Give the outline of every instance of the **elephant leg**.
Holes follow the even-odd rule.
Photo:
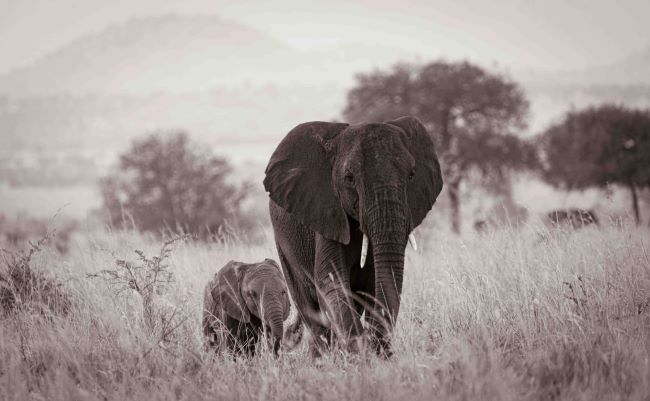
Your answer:
[[[231,328],[228,336],[226,340],[228,347],[233,353],[234,355],[238,355],[242,354],[243,350],[244,338],[243,328],[240,322],[233,320],[229,323]],[[231,318],[228,317],[227,320]]]
[[[309,345],[310,353],[316,357],[329,348],[331,333],[326,326],[327,322],[320,311],[317,293],[313,278],[315,245],[313,232],[302,225],[292,220],[283,210],[272,204],[271,206],[277,250],[284,277],[299,318],[303,323],[304,329],[309,331]]]
[[[367,321],[368,312],[373,306],[375,302],[374,297],[375,293],[374,289],[375,283],[375,278],[374,259],[372,251],[372,245],[370,245],[365,264],[361,269],[359,254],[352,262],[352,267],[350,275],[350,281],[351,289],[354,295],[354,301],[355,307],[359,316],[365,311]],[[361,238],[357,238],[360,247]]]
[[[309,328],[310,333],[309,338],[309,345],[308,347],[310,356],[313,358],[319,358],[323,353],[328,351],[332,344],[332,331],[325,327],[319,325],[315,325]]]
[[[259,330],[255,329],[249,329],[246,340],[245,347],[245,351],[248,356],[252,356],[255,355],[259,340],[260,336]]]
[[[312,309],[316,307],[316,297],[311,295],[316,293],[311,281],[301,269],[301,263],[296,257],[291,258],[286,255],[279,244],[276,243],[280,262],[285,280],[292,300],[299,313],[310,306]],[[312,291],[309,290],[312,286]]]
[[[252,356],[256,353],[256,349],[258,341],[260,336],[259,329],[249,324],[244,324],[241,328],[238,338],[237,337],[238,346],[240,353],[248,357]]]
[[[315,329],[318,325],[322,324],[317,317],[319,307],[316,287],[313,279],[315,246],[315,234],[308,228],[291,217],[288,213],[271,201],[270,206],[271,218],[273,225],[275,240],[281,267],[292,301],[298,312],[300,318],[309,329]]]
[[[377,311],[372,309],[366,311],[366,319],[369,328],[371,345],[373,349],[377,354],[388,358],[392,356],[392,352],[391,339],[387,333],[387,323],[385,318],[380,315]]]
[[[252,356],[255,352],[255,348],[258,338],[257,330],[253,325],[241,322],[228,316],[226,318],[226,324],[231,328],[227,340],[228,347],[236,355]]]
[[[366,328],[364,337],[364,341],[368,341],[371,348],[378,354],[390,357],[392,354],[390,343],[390,338],[388,334],[391,330],[387,329],[390,325],[386,323],[386,318],[377,310],[375,285],[376,277],[376,269],[372,244],[371,244],[364,267],[360,268],[359,259],[355,259],[351,272],[351,287],[354,294],[355,306],[359,314],[364,313],[364,319]]]
[[[335,336],[337,341],[347,345],[350,339],[359,335],[362,330],[358,313],[355,308],[350,286],[350,273],[349,262],[343,245],[335,241],[328,240],[317,234],[315,280],[318,292],[318,297],[320,309],[325,312],[330,323],[330,328]]]
[[[231,332],[226,335],[222,344],[225,345],[224,349],[228,349],[234,356],[241,354],[241,348],[238,334],[235,330],[235,332]]]
[[[318,306],[318,299],[311,296],[316,294],[312,279],[305,280],[303,271],[298,272],[292,267],[297,263],[294,257],[292,263],[283,251],[279,244],[277,244],[279,259],[283,270],[285,279],[296,308],[298,313],[298,319],[302,320],[303,329],[309,331],[309,352],[312,357],[317,358],[324,352],[329,349],[330,344],[331,332],[324,324],[328,323],[323,318]],[[304,282],[308,283],[301,286],[295,284]],[[307,291],[311,286],[314,291]]]
[[[362,314],[366,328],[368,328],[370,315],[375,303],[374,297],[375,293],[374,289],[375,277],[374,264],[372,252],[370,251],[367,256],[366,262],[363,269],[360,267],[359,260],[355,260],[351,273],[351,285],[354,296],[354,303],[356,311],[361,318]],[[364,334],[360,339],[358,346],[364,349],[367,347],[367,336],[364,329]]]
[[[270,200],[270,211],[276,245],[283,273],[289,292],[294,303],[298,308],[304,304],[315,304],[317,300],[313,280],[315,245],[315,235],[311,230],[293,218],[285,211]]]

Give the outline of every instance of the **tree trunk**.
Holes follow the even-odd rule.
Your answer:
[[[640,215],[638,201],[638,196],[636,188],[633,182],[629,181],[628,180],[628,185],[631,192],[632,198],[632,204],[634,213],[635,223],[638,226],[640,223]]]
[[[445,165],[446,178],[448,182],[446,185],[449,195],[451,211],[450,219],[452,231],[456,234],[460,234],[460,179],[461,172],[459,169],[457,154],[457,141],[453,140],[450,129],[454,121],[451,112],[451,107],[447,107],[442,111],[441,118],[441,135],[442,139],[441,143],[443,158]]]
[[[447,188],[449,195],[451,211],[450,217],[451,219],[451,225],[452,231],[456,234],[460,234],[460,198],[459,200],[460,181],[456,180],[450,182]]]

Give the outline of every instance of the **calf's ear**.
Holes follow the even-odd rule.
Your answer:
[[[233,318],[246,323],[250,323],[250,313],[242,296],[241,289],[244,276],[249,266],[240,262],[230,261],[219,271],[217,279],[211,293],[214,300],[221,303],[223,309],[227,315]]]

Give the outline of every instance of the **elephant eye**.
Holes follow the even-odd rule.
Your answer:
[[[409,174],[409,180],[413,180],[414,176],[415,178],[416,170],[415,168],[416,167],[412,168]]]
[[[348,171],[345,175],[345,179],[346,183],[350,184],[354,184],[354,177],[352,173]]]

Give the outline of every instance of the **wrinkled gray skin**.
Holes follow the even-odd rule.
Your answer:
[[[290,306],[286,285],[277,262],[267,258],[263,262],[250,264],[234,261],[229,262],[215,274],[213,279],[206,285],[204,293],[203,330],[209,345],[221,350],[228,348],[236,353],[254,354],[257,343],[265,332],[269,343],[276,355],[280,347],[283,333],[283,322],[289,316]]]
[[[301,318],[311,333],[311,351],[316,356],[335,341],[351,350],[355,350],[363,333],[360,318],[363,313],[368,326],[372,346],[380,354],[391,356],[390,338],[399,309],[403,277],[405,248],[409,235],[422,221],[443,187],[440,168],[431,138],[422,124],[413,117],[403,117],[392,122],[354,125],[340,123],[314,122],[302,124],[293,129],[278,146],[268,163],[264,185],[270,196],[270,213],[281,264],[290,292]],[[365,267],[359,267],[363,233],[369,237],[369,247]]]

